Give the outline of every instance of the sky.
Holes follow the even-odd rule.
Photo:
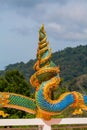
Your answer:
[[[42,24],[44,23],[46,32],[48,37],[48,40],[53,51],[54,52],[59,51],[57,50],[62,50],[67,47],[75,47],[81,45],[86,45],[87,43],[87,0],[0,0],[0,70],[4,70],[7,65],[17,63],[22,61],[26,63],[31,59],[35,59],[36,57],[36,52],[38,44],[38,32]]]

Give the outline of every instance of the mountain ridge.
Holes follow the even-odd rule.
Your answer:
[[[52,60],[56,65],[60,66],[60,71],[61,69],[60,75],[65,81],[72,80],[74,78],[79,76],[83,74],[87,74],[87,45],[83,46],[81,45],[73,48],[69,47],[68,47],[63,50],[59,51],[56,52],[52,54]],[[26,79],[28,81],[30,77],[34,72],[33,66],[36,60],[35,58],[34,60],[32,59],[30,60],[26,63],[22,62],[13,64],[9,64],[4,71],[0,71],[0,75],[4,75],[4,74],[6,71],[16,69],[22,72],[22,73]]]

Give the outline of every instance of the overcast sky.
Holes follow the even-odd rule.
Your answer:
[[[36,56],[36,51],[38,43],[38,31],[41,26],[42,23],[44,23],[48,38],[48,40],[53,51],[54,52],[65,48],[66,47],[74,47],[81,44],[82,45],[86,45],[87,43],[87,0],[0,0],[0,70],[5,68],[8,64],[11,64],[23,61],[23,62],[27,63],[30,59],[34,59]]]

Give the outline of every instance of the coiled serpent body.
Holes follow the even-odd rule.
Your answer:
[[[54,100],[51,99],[51,92],[50,94],[51,88],[55,88],[54,89],[59,86],[60,82],[59,71],[60,73],[59,67],[58,67],[50,60],[51,56],[51,49],[49,49],[49,43],[47,42],[47,38],[46,33],[44,29],[44,25],[42,25],[42,27],[39,32],[39,40],[37,54],[37,61],[35,65],[34,66],[35,71],[36,69],[36,73],[32,76],[30,80],[33,87],[34,86],[35,86],[37,91],[36,94],[36,104],[39,112],[38,116],[42,117],[41,116],[46,118],[46,116],[51,117],[49,116],[57,114],[59,113],[66,108],[70,106],[73,107],[77,108],[76,109],[74,112],[74,114],[78,114],[82,113],[82,109],[87,109],[86,107],[87,103],[87,96],[83,96],[83,95],[77,92],[67,92],[61,95],[58,99]]]
[[[34,68],[36,72],[31,76],[30,81],[31,85],[35,87],[36,87],[35,98],[36,99],[32,99],[22,95],[12,93],[2,92],[0,94],[0,107],[6,107],[18,109],[25,111],[29,113],[36,114],[37,117],[46,119],[46,120],[51,118],[51,115],[56,115],[68,107],[74,107],[75,109],[76,110],[72,113],[75,114],[82,114],[82,110],[87,110],[87,97],[85,94],[84,96],[80,93],[75,91],[71,92],[67,92],[62,94],[58,99],[52,100],[51,95],[51,90],[57,88],[55,87],[59,87],[60,82],[60,78],[59,74],[60,70],[51,60],[51,50],[49,47],[49,42],[47,42],[47,38],[46,33],[44,29],[44,25],[43,24],[39,32],[39,40],[37,52],[37,60],[34,66]]]

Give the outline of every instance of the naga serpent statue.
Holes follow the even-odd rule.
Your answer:
[[[31,85],[36,88],[35,97],[35,99],[32,99],[28,97],[21,95],[12,93],[2,92],[0,94],[0,107],[5,107],[18,109],[32,114],[36,114],[36,117],[45,119],[46,120],[52,119],[51,118],[52,115],[57,115],[65,109],[69,107],[71,107],[75,108],[75,112],[74,110],[73,114],[82,114],[83,110],[87,110],[87,96],[75,91],[71,92],[67,92],[62,94],[61,95],[58,99],[53,100],[52,98],[51,100],[51,89],[54,89],[58,87],[60,83],[60,78],[59,74],[60,70],[59,67],[54,64],[51,60],[51,55],[52,53],[50,48],[49,47],[49,42],[47,42],[47,36],[44,27],[44,25],[43,24],[41,28],[39,31],[39,40],[37,52],[37,60],[34,66],[35,72],[31,77],[30,80]]]

